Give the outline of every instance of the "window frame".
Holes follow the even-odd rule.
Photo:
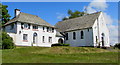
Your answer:
[[[28,34],[23,34],[23,41],[26,41],[27,43],[28,39]]]
[[[42,42],[45,43],[45,36],[42,36]]]
[[[52,43],[52,37],[49,37],[48,42],[51,43]]]
[[[52,28],[52,33],[54,33],[54,28]]]
[[[68,40],[68,33],[66,33],[66,40]]]
[[[47,32],[49,32],[49,27],[47,27]]]
[[[81,31],[81,39],[84,39],[84,33],[85,32]]]
[[[32,28],[33,29],[38,30],[38,26],[37,25],[33,25]]]
[[[73,32],[73,40],[77,39],[76,38],[76,32]]]

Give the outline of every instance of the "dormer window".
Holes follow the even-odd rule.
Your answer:
[[[30,24],[25,23],[21,23],[21,29],[30,29]]]
[[[47,27],[47,32],[49,32],[49,27]]]
[[[30,24],[28,24],[28,29],[30,29]]]
[[[45,28],[46,27],[43,27],[43,32]]]
[[[21,23],[21,27],[23,30],[24,26],[24,23]]]
[[[34,25],[33,24],[33,29],[38,29],[38,26]]]
[[[54,32],[54,28],[52,28],[52,32]]]
[[[24,24],[24,28],[28,29],[26,28],[28,28],[28,24]]]

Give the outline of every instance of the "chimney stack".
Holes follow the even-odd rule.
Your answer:
[[[20,13],[20,9],[15,9],[15,17],[19,15]]]

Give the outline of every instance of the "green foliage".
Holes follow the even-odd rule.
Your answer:
[[[120,43],[118,43],[113,46],[119,49],[120,49]]]
[[[67,18],[65,17],[61,20],[66,20],[78,17],[82,16],[86,13],[83,12],[80,12],[76,10],[77,11],[73,12],[70,10],[68,10],[69,17]]]
[[[70,44],[59,43],[57,44],[52,44],[52,46],[69,46]]]
[[[9,18],[11,17],[8,13],[7,7],[9,6],[5,5],[0,4],[1,5],[2,5],[2,24],[3,24],[7,23],[10,19]]]
[[[15,46],[13,42],[13,40],[6,32],[2,32],[2,49],[11,49],[15,48]]]

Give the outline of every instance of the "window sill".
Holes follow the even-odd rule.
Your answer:
[[[28,42],[28,40],[23,40],[23,42]]]
[[[24,28],[24,30],[28,30],[30,29]]]
[[[33,31],[40,31],[37,29],[33,29]]]

